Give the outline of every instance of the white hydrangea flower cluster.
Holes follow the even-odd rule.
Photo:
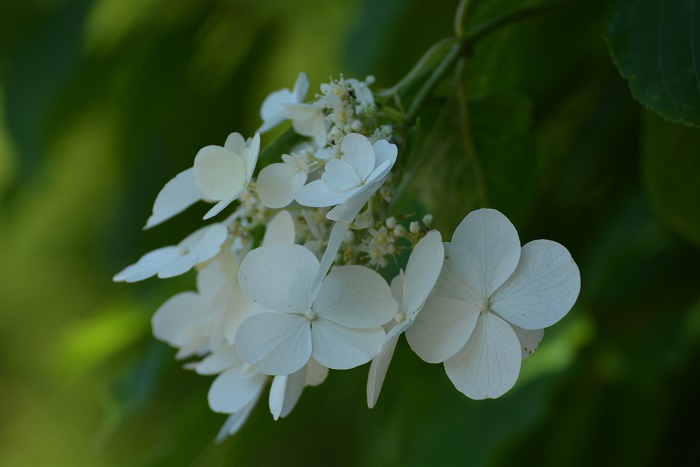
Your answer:
[[[285,89],[270,94],[261,106],[262,133],[289,119],[296,134],[309,139],[254,175],[260,150],[260,133],[248,139],[233,132],[222,146],[207,146],[197,153],[192,166],[167,183],[159,194],[145,228],[153,227],[200,201],[215,203],[203,218],[210,219],[235,202],[235,209],[226,219],[201,228],[177,244],[148,253],[116,275],[114,281],[134,282],[156,275],[162,279],[197,269],[197,291],[180,292],[157,309],[152,321],[155,336],[178,349],[177,359],[194,358],[186,367],[204,375],[217,375],[208,394],[212,410],[230,414],[220,433],[219,440],[240,429],[270,381],[269,408],[275,419],[288,415],[306,387],[323,383],[330,369],[343,370],[371,362],[367,391],[368,407],[374,407],[397,342],[404,331],[412,349],[427,362],[444,364],[449,378],[460,391],[474,399],[499,397],[515,384],[522,361],[537,348],[545,328],[560,320],[572,307],[580,290],[579,270],[567,250],[557,243],[541,239],[522,246],[513,225],[499,211],[484,209],[470,213],[456,230],[450,243],[443,243],[440,232],[431,229],[432,215],[405,225],[386,214],[394,190],[386,184],[399,152],[392,140],[391,122],[381,122],[370,86],[374,80],[339,79],[323,85],[312,102],[304,102],[310,85],[302,72],[292,91]],[[404,250],[412,250],[405,269],[389,283],[377,272]],[[255,233],[264,228],[264,236],[257,245]]]

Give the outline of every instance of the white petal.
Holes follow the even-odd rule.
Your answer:
[[[508,323],[491,312],[481,315],[472,335],[464,348],[457,354],[448,360],[444,364],[447,375],[459,391],[473,399],[497,398],[512,388],[516,381],[520,370],[521,362],[521,353],[520,344],[515,333]]]
[[[312,357],[306,367],[307,372],[305,384],[308,386],[317,386],[324,382],[327,377],[329,371],[327,367],[324,366],[319,363]]]
[[[242,262],[239,274],[239,282],[243,290],[250,298],[268,309],[283,312],[295,312],[304,313],[311,307],[310,291],[314,283],[319,265],[318,259],[308,250],[300,245],[285,243],[272,243],[249,252]]]
[[[245,162],[240,155],[216,146],[209,146],[199,151],[194,162],[194,177],[197,187],[206,198],[216,201],[227,200],[238,195],[245,187],[248,181],[246,177],[247,172]]]
[[[351,195],[346,201],[338,205],[326,214],[327,219],[348,223],[352,223],[355,218],[361,210],[363,206],[367,203],[372,196],[381,185],[380,183],[376,183],[369,185],[365,185],[357,189],[348,191]]]
[[[203,217],[204,220],[210,219],[219,213],[234,201],[237,199],[240,192],[229,198],[220,201],[207,212]]]
[[[286,88],[272,93],[266,97],[261,107],[260,116],[264,123],[258,130],[258,132],[263,133],[273,128],[283,121],[287,118],[283,115],[284,105],[294,101],[294,98],[291,92]]]
[[[390,363],[393,356],[396,345],[401,334],[413,323],[404,320],[401,324],[393,328],[387,335],[381,350],[379,354],[373,358],[370,368],[367,387],[367,400],[369,408],[373,408],[376,404],[379,395]]]
[[[252,177],[257,161],[260,149],[260,136],[257,132],[253,137],[249,148],[247,148],[240,154],[242,158],[245,165],[246,171],[246,179],[245,184],[247,185],[248,182]]]
[[[321,259],[311,292],[311,296],[316,297],[321,286],[322,282],[325,278],[346,235],[349,230],[349,224],[341,222],[337,222],[333,225],[326,249]]]
[[[240,368],[232,368],[219,375],[214,381],[208,393],[208,399],[211,409],[216,412],[227,413],[234,413],[242,409],[253,400],[254,400],[267,379],[265,375],[259,373],[251,375],[242,372]]]
[[[265,245],[273,243],[294,243],[295,237],[295,231],[294,222],[291,215],[288,211],[282,210],[274,218],[269,221],[262,241],[262,245]]]
[[[165,279],[177,276],[183,274],[193,268],[197,262],[197,255],[190,253],[183,256],[178,256],[160,267],[157,276],[162,279]]]
[[[340,266],[330,272],[322,283],[315,301],[313,307],[318,316],[344,326],[355,328],[373,328],[386,323],[392,319],[398,308],[396,301],[392,297],[391,290],[385,280],[376,272],[366,267],[357,265]]]
[[[223,148],[229,151],[233,152],[241,156],[246,147],[246,141],[244,137],[239,133],[236,132],[229,134]]]
[[[443,362],[453,356],[462,349],[473,332],[479,313],[478,309],[464,302],[442,297],[429,297],[421,311],[417,316],[412,326],[407,329],[406,338],[413,351],[425,361],[431,363]]]
[[[377,189],[383,184],[385,176],[388,174],[392,167],[392,163],[389,161],[385,161],[373,170],[367,178],[365,183],[378,183],[379,185]]]
[[[156,198],[153,208],[153,213],[147,221],[145,228],[148,229],[180,213],[200,199],[200,194],[194,179],[194,168],[189,168],[170,180],[159,193]]]
[[[400,269],[399,274],[392,279],[390,287],[391,289],[392,295],[397,302],[399,310],[405,310],[404,305],[404,289],[405,275],[403,269]]]
[[[333,206],[344,202],[358,190],[352,190],[341,192],[332,190],[323,180],[319,179],[307,184],[298,190],[295,196],[295,200],[300,204],[304,206],[315,207],[322,207]]]
[[[547,240],[536,240],[524,245],[517,268],[509,280],[495,292],[491,299],[491,307],[505,319],[525,329],[539,329],[548,327],[560,320],[574,305],[580,291],[580,274],[578,268],[567,249],[558,243]]]
[[[257,184],[258,194],[262,203],[266,206],[275,209],[285,207],[293,201],[296,194],[306,181],[308,176],[307,173],[302,172],[286,163],[276,163],[263,168],[260,172],[257,179]]]
[[[197,294],[193,292],[183,292],[172,297],[160,306],[153,316],[152,321],[153,333],[156,338],[169,344],[175,347],[180,347],[188,343],[199,335],[198,321],[201,316],[201,311],[205,305]]]
[[[294,98],[294,102],[298,103],[302,103],[305,98],[309,88],[309,84],[307,76],[305,72],[300,72],[296,81],[293,92]]]
[[[471,286],[481,299],[486,299],[500,286],[505,282],[515,269],[520,257],[520,242],[516,229],[504,215],[494,209],[481,209],[469,213],[456,229],[452,239],[452,245],[450,256],[454,262],[454,268],[462,278],[466,282]]]
[[[222,224],[217,223],[201,228],[180,242],[178,246],[181,250],[189,251],[196,255],[198,264],[212,258],[218,254],[221,246],[226,240],[228,236],[228,229]]]
[[[374,168],[376,159],[374,149],[369,139],[362,135],[356,133],[352,133],[345,136],[341,145],[341,150],[343,153],[342,160],[350,164],[353,168],[361,180],[365,181]]]
[[[519,340],[521,347],[522,354],[521,355],[523,360],[527,358],[536,351],[544,335],[544,329],[527,330],[511,324],[511,325]]]
[[[209,355],[200,362],[194,367],[195,371],[199,374],[206,375],[212,375],[221,373],[226,370],[233,367],[240,369],[244,367],[245,363],[241,360],[235,347],[233,346],[221,346],[217,351]]]
[[[307,364],[311,355],[312,346],[308,320],[301,316],[272,312],[267,312],[249,316],[239,327],[235,337],[237,348],[240,356],[243,360],[256,367],[260,372],[271,375],[284,375],[294,373]]]
[[[197,288],[201,296],[208,300],[212,300],[219,292],[222,288],[227,287],[231,280],[237,281],[239,264],[234,255],[224,250],[218,257],[204,268],[199,270],[197,274]]]
[[[270,389],[269,400],[269,407],[275,421],[276,420],[286,417],[291,411],[296,404],[300,397],[305,385],[306,371],[306,366],[298,371],[290,375],[280,376],[275,376]]]
[[[380,327],[367,329],[352,329],[320,318],[313,322],[311,333],[313,345],[313,357],[321,364],[332,369],[350,369],[370,361],[381,349],[386,334]]]
[[[416,245],[408,260],[405,276],[404,297],[403,301],[405,305],[404,311],[408,319],[413,318],[423,305],[434,286],[440,274],[444,260],[444,250],[440,233],[436,231],[431,231]]]
[[[129,266],[115,275],[113,279],[116,282],[136,282],[156,275],[160,269],[171,261],[179,257],[178,248],[174,246],[169,246],[152,251],[144,255],[134,264]]]
[[[389,161],[391,166],[393,166],[396,160],[397,156],[397,145],[391,144],[386,140],[382,139],[374,143],[373,148],[376,156],[375,161],[375,169],[384,163],[384,162]]]
[[[283,114],[286,118],[292,119],[293,127],[295,132],[303,136],[308,136],[314,138],[315,143],[320,147],[326,146],[326,137],[328,124],[322,110],[315,107],[309,104],[286,104]]]
[[[216,440],[217,443],[221,443],[227,436],[235,434],[244,424],[259,399],[263,387],[258,393],[257,396],[241,409],[235,413],[230,415],[227,419],[217,435]]]
[[[332,190],[340,192],[353,189],[361,185],[363,180],[359,179],[357,174],[352,166],[348,162],[337,159],[331,159],[326,163],[325,170],[326,170],[322,176],[322,179]]]

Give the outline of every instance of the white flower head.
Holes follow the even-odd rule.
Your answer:
[[[389,321],[398,308],[389,287],[379,274],[367,268],[359,266],[345,266],[335,269],[317,285],[319,261],[312,252],[300,245],[277,243],[264,246],[250,252],[243,261],[239,275],[239,282],[247,295],[267,310],[249,317],[240,326],[236,334],[236,344],[241,357],[264,373],[274,375],[289,375],[301,369],[312,357],[324,366],[334,369],[347,369],[366,363],[379,352],[385,335],[381,325]]]
[[[217,214],[237,198],[247,186],[252,177],[260,149],[260,136],[256,133],[254,137],[246,141],[239,133],[232,133],[226,140],[224,147],[216,146],[208,146],[199,151],[195,158],[193,172],[195,184],[206,200],[217,202],[215,206],[206,213],[204,219],[210,218]]]
[[[321,179],[312,182],[302,187],[296,194],[295,199],[301,205],[312,207],[321,207],[336,206],[326,215],[330,219],[350,223],[373,194],[378,190],[396,161],[397,147],[385,140],[380,140],[373,145],[364,135],[352,133],[344,137],[341,147],[343,154],[340,159],[332,159],[327,162]]]
[[[457,228],[450,244],[446,244],[446,259],[442,272],[433,292],[415,322],[405,333],[411,347],[423,360],[433,363],[443,362],[448,376],[458,390],[473,399],[497,398],[515,385],[526,346],[536,346],[541,338],[543,329],[559,321],[573,306],[580,290],[580,273],[569,252],[560,244],[547,240],[535,240],[521,247],[517,232],[508,219],[499,212],[491,209],[482,209],[470,213]]]
[[[115,275],[113,280],[117,282],[136,282],[156,275],[160,278],[168,278],[180,275],[188,271],[196,265],[209,260],[218,254],[222,245],[228,236],[228,232],[225,226],[217,223],[200,229],[187,237],[176,246],[171,246],[158,249],[144,255],[134,264],[129,266]]]
[[[433,288],[440,274],[444,259],[444,250],[440,233],[436,231],[431,231],[416,245],[409,259],[405,274],[401,273],[392,281],[391,288],[394,297],[399,305],[399,309],[393,321],[388,324],[389,329],[380,353],[372,359],[367,386],[367,395],[368,405],[371,409],[376,403],[399,337],[404,332],[412,325]]]

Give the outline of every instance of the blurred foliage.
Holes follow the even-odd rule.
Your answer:
[[[377,408],[365,407],[366,368],[332,373],[325,385],[307,390],[290,416],[275,423],[262,402],[240,434],[217,446],[212,440],[225,418],[208,410],[206,395],[211,379],[182,370],[171,349],[150,337],[149,315],[174,292],[194,287],[194,276],[122,286],[111,283],[112,274],[148,250],[175,242],[198,226],[205,207],[196,206],[163,227],[141,232],[157,192],[172,176],[188,166],[200,146],[222,143],[231,130],[249,134],[259,125],[258,107],[269,91],[291,86],[301,69],[317,84],[332,76],[376,75],[378,88],[394,85],[435,41],[452,34],[456,2],[396,1],[206,0],[11,0],[0,3],[0,258],[0,466],[431,465],[687,465],[696,460],[698,394],[700,390],[699,147],[698,130],[665,122],[639,107],[610,58],[603,34],[618,21],[631,19],[617,10],[632,2],[579,1],[511,25],[484,37],[473,49],[461,73],[447,74],[425,104],[405,151],[406,161],[422,161],[400,203],[431,214],[446,238],[469,210],[487,204],[509,214],[525,241],[546,237],[567,245],[581,268],[583,289],[578,304],[561,323],[548,330],[540,350],[526,361],[517,387],[498,401],[470,401],[454,389],[441,366],[422,363],[401,340]],[[466,25],[469,29],[492,17],[541,1],[474,0]],[[624,77],[631,77],[617,55],[614,34],[608,39]],[[635,36],[663,48],[676,43]],[[639,61],[654,57],[635,48]],[[688,99],[694,117],[700,109]],[[632,80],[632,91],[645,103]]]

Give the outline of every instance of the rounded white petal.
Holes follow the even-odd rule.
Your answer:
[[[453,357],[445,361],[444,365],[448,376],[458,390],[473,399],[498,398],[513,387],[519,374],[521,363],[521,350],[519,340],[510,325],[493,313],[486,313],[481,315],[471,337],[463,349]]]
[[[360,186],[363,181],[358,176],[354,169],[348,162],[337,159],[331,159],[326,164],[322,179],[331,190],[340,192],[353,189]]]
[[[360,180],[365,181],[375,167],[376,156],[372,144],[367,137],[357,133],[352,133],[345,136],[341,144],[341,150],[343,153],[342,160],[350,164],[353,168]]]
[[[312,357],[306,367],[307,372],[305,384],[308,386],[317,386],[324,382],[328,375],[329,369],[319,363]]]
[[[285,110],[281,113],[287,118],[292,119],[294,131],[300,135],[314,138],[314,141],[320,148],[326,145],[328,122],[321,109],[315,107],[309,104],[284,104]]]
[[[193,292],[183,292],[172,297],[160,306],[151,319],[153,329],[153,333],[156,338],[169,344],[175,347],[181,347],[199,336],[200,332],[198,326],[201,316],[201,312],[205,305],[197,294]]]
[[[536,351],[544,335],[544,329],[527,330],[511,324],[511,325],[519,340],[521,347],[521,356],[523,360],[527,358]]]
[[[375,169],[387,161],[389,161],[389,165],[393,166],[396,160],[398,151],[397,146],[388,142],[387,140],[381,139],[374,143],[373,146],[376,158],[375,161]]]
[[[415,353],[425,361],[431,363],[440,363],[450,358],[462,349],[474,331],[479,313],[477,308],[467,303],[444,297],[429,297],[421,311],[416,317],[414,323],[406,331],[406,337],[410,346]]]
[[[273,243],[294,243],[295,237],[295,230],[293,218],[288,211],[283,210],[270,220],[268,224],[262,241],[262,245],[265,245]]]
[[[315,255],[301,245],[286,243],[272,243],[251,251],[242,261],[239,273],[239,284],[247,296],[267,309],[283,312],[294,312],[305,313],[311,305],[310,291],[315,281],[319,263]]]
[[[190,253],[183,256],[178,256],[160,267],[157,276],[162,279],[174,277],[183,274],[188,271],[197,264],[197,255]]]
[[[420,310],[428,296],[433,289],[442,269],[444,258],[444,249],[440,233],[434,230],[428,233],[415,247],[409,258],[406,269],[404,285],[404,312],[409,320]]]
[[[322,207],[333,206],[344,202],[358,191],[357,189],[340,192],[332,190],[323,180],[319,179],[309,183],[298,190],[295,196],[295,200],[300,204],[304,206],[315,207]]]
[[[539,329],[548,327],[560,320],[573,307],[580,291],[580,274],[577,266],[567,249],[558,243],[547,240],[536,240],[524,245],[517,268],[510,278],[491,297],[491,308],[509,322],[526,329]]]
[[[199,270],[197,274],[197,289],[202,297],[207,300],[212,301],[222,288],[229,286],[232,279],[237,282],[238,269],[239,264],[234,255],[227,251],[223,251],[218,257],[204,268]]]
[[[245,162],[240,155],[216,146],[209,146],[199,151],[194,162],[194,177],[196,185],[205,198],[216,201],[228,200],[236,197],[245,187],[248,181],[246,177],[247,173]]]
[[[307,173],[300,171],[297,168],[285,163],[276,163],[263,168],[260,172],[257,179],[257,186],[258,194],[262,203],[266,206],[275,209],[285,207],[291,203],[297,193],[304,185],[308,177]]]
[[[167,183],[157,196],[153,208],[153,213],[148,219],[145,228],[148,229],[180,213],[199,200],[201,196],[194,179],[194,168],[189,168],[176,176]]]
[[[260,111],[261,118],[264,122],[258,131],[262,133],[273,128],[283,121],[286,118],[281,114],[284,110],[284,105],[288,103],[294,102],[294,98],[291,92],[287,88],[274,92],[267,96],[263,102]]]
[[[373,328],[386,323],[392,319],[398,308],[397,302],[393,299],[389,285],[378,273],[366,267],[357,265],[340,266],[330,272],[323,281],[313,305],[314,310],[320,318],[332,321],[338,324],[354,328]]]
[[[182,250],[192,252],[197,258],[197,264],[212,258],[218,254],[221,246],[228,237],[228,229],[222,224],[215,223],[198,230],[179,243],[178,247]]]
[[[404,332],[412,323],[408,321],[404,321],[392,329],[387,334],[381,350],[377,356],[372,359],[368,377],[367,390],[367,402],[369,408],[373,408],[376,404],[379,395],[399,338],[402,332]]]
[[[275,421],[276,420],[286,417],[294,407],[298,401],[305,386],[306,371],[306,367],[290,375],[275,376],[270,389],[269,400],[269,407]]]
[[[239,327],[235,337],[237,348],[240,356],[243,360],[256,367],[260,372],[271,375],[287,375],[295,372],[307,364],[311,355],[312,344],[309,322],[304,317],[297,315],[272,312],[266,312],[253,315],[244,320]]]
[[[242,154],[246,147],[246,141],[244,137],[240,133],[234,132],[229,135],[224,145],[225,149],[240,155]]]
[[[312,325],[311,334],[313,345],[313,357],[321,364],[331,369],[350,369],[370,361],[381,349],[386,334],[381,327],[366,329],[354,329],[339,325],[331,321],[318,318]]]
[[[508,279],[517,266],[520,256],[520,242],[516,229],[504,215],[494,209],[481,209],[469,213],[456,229],[452,238],[452,245],[450,256],[454,263],[454,270],[471,286],[481,299],[487,298]]]
[[[156,275],[163,266],[173,260],[179,257],[178,251],[178,247],[173,246],[169,246],[152,251],[144,255],[134,264],[129,266],[115,275],[113,280],[117,282],[136,282]]]
[[[265,383],[267,377],[259,373],[251,375],[242,372],[240,368],[231,368],[218,376],[214,381],[208,393],[208,399],[211,409],[216,412],[227,413],[234,413],[241,410],[249,403],[256,398],[261,388]]]

